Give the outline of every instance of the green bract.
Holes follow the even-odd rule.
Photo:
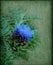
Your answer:
[[[5,56],[3,57],[2,57],[3,63],[2,61],[3,65],[5,65],[3,64],[8,65],[10,62],[11,64],[12,65],[12,62],[14,58],[20,57],[25,59],[28,60],[29,56],[28,54],[31,49],[32,51],[37,44],[38,40],[38,35],[36,30],[38,29],[36,29],[30,24],[31,22],[32,21],[38,17],[34,16],[29,17],[31,16],[26,16],[26,12],[28,11],[21,9],[15,10],[13,9],[12,11],[11,9],[7,15],[6,14],[2,14],[1,20],[2,22],[2,28],[1,33],[3,41],[3,45],[2,48],[3,49],[5,50],[5,54],[4,53],[4,52],[0,52],[5,55],[2,56]],[[28,40],[30,41],[25,41],[25,40],[22,42],[21,43],[22,44],[26,42],[27,45],[22,46],[22,45],[20,46],[16,45],[20,43],[15,39],[16,38],[12,39],[14,37],[11,37],[15,34],[13,33],[17,34],[18,33],[18,31],[21,36],[22,38],[23,36],[22,40],[24,37]],[[21,32],[25,31],[24,32],[24,33]],[[19,37],[18,39],[20,40]],[[21,24],[22,24],[22,25],[21,26]],[[18,27],[18,28],[17,29],[17,27]],[[23,28],[22,29],[22,27],[23,27]],[[15,33],[15,31],[16,31],[16,32]],[[31,37],[32,37],[32,38],[31,39]],[[13,48],[13,49],[12,50],[12,48]],[[17,49],[17,50],[16,51],[16,49]]]

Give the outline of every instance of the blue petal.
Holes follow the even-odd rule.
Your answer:
[[[23,38],[24,37],[28,40],[30,40],[34,33],[33,29],[32,31],[31,28],[29,26],[22,24],[23,25],[19,25],[16,29],[14,33],[17,35],[19,33],[22,37]]]

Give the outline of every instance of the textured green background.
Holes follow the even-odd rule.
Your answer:
[[[6,12],[7,14],[9,10],[14,8],[18,9],[16,8],[22,7],[27,9],[27,13],[31,15],[34,14],[41,17],[41,19],[36,19],[36,20],[32,22],[33,26],[36,26],[38,29],[38,33],[40,37],[40,40],[41,42],[39,46],[31,52],[30,51],[30,56],[28,61],[24,60],[20,58],[16,59],[14,59],[14,65],[51,65],[51,2],[49,1],[2,1],[2,12],[6,14]]]

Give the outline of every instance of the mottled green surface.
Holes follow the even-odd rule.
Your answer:
[[[20,58],[16,59],[14,59],[14,65],[51,65],[51,2],[49,1],[2,1],[2,12],[6,14],[8,13],[9,9],[11,9],[16,8],[16,9],[20,7],[26,8],[28,12],[27,11],[28,15],[33,15],[31,14],[39,16],[41,19],[37,19],[34,21],[32,21],[33,26],[38,28],[38,31],[41,43],[40,43],[38,47],[31,52],[30,52],[29,56],[30,54],[29,60],[27,61]]]

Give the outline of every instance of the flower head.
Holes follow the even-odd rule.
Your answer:
[[[21,35],[22,39],[24,39],[24,38],[28,40],[30,40],[34,33],[33,29],[32,31],[31,29],[28,25],[24,24],[22,24],[18,26],[14,32],[15,35],[19,35],[17,34]]]

